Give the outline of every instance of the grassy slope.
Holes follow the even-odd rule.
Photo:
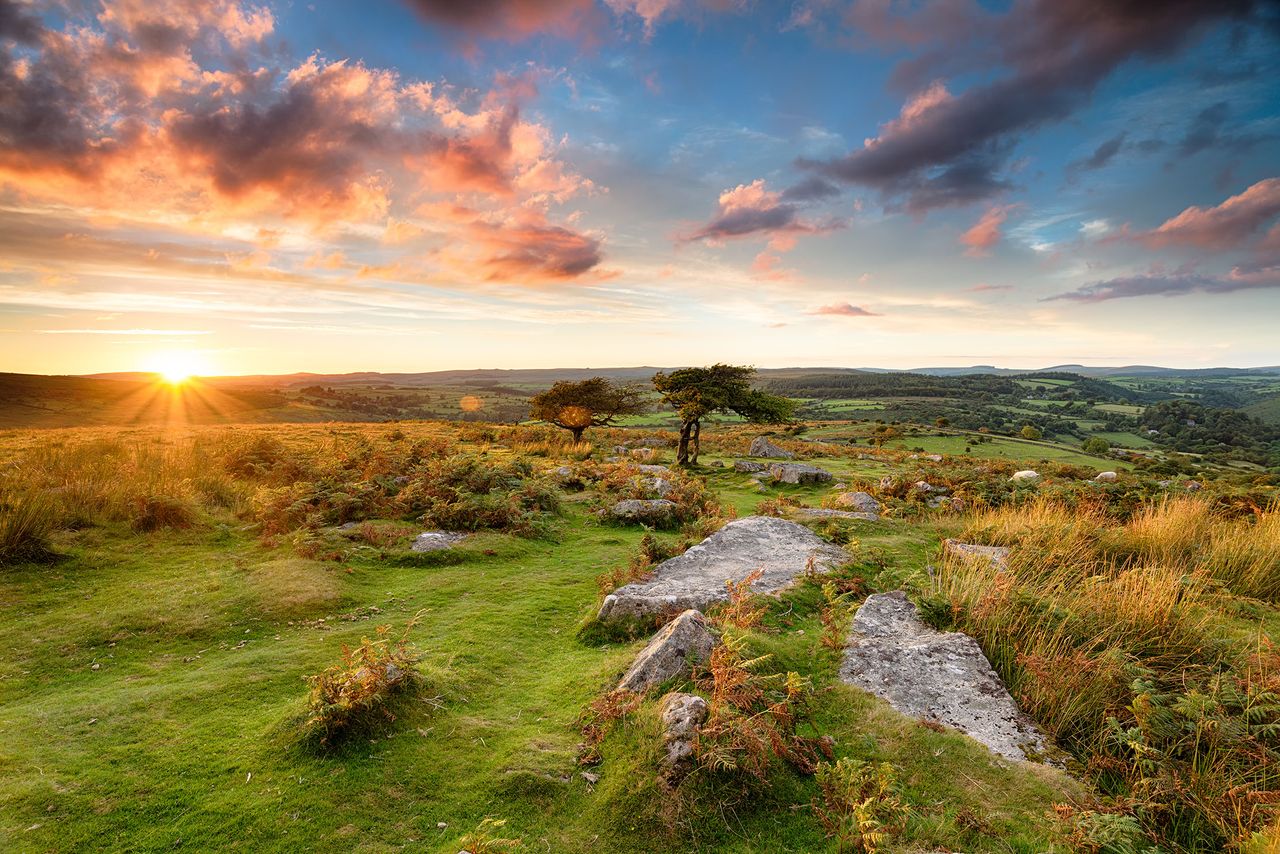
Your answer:
[[[29,851],[95,848],[284,851],[457,850],[458,836],[486,815],[498,815],[536,851],[617,850],[817,851],[826,845],[808,812],[790,808],[814,796],[813,782],[784,777],[754,811],[732,817],[727,831],[704,830],[697,843],[673,843],[624,810],[651,797],[651,713],[608,741],[602,783],[592,792],[575,770],[576,713],[623,670],[638,644],[590,648],[574,639],[575,628],[597,601],[593,575],[632,552],[641,532],[597,526],[572,504],[554,542],[487,535],[475,538],[458,565],[402,568],[382,562],[323,564],[264,547],[228,518],[220,528],[137,536],[124,529],[87,529],[60,543],[72,558],[53,567],[19,569],[0,576],[0,643],[6,651],[0,676],[0,849]],[[811,675],[819,689],[816,720],[837,739],[842,754],[895,760],[920,811],[904,844],[976,851],[1048,851],[1053,832],[1045,813],[1066,785],[1054,775],[1004,765],[961,736],[928,731],[851,688],[831,685],[837,658],[817,644],[818,627],[811,615],[757,641],[777,654],[780,663]],[[427,613],[412,637],[433,669],[449,664],[442,711],[424,707],[404,713],[389,736],[355,744],[339,755],[320,759],[293,744],[289,722],[303,709],[304,677],[334,662],[341,643],[354,643],[378,622],[402,623],[421,608]],[[888,523],[863,526],[863,542],[887,547],[895,562],[885,580],[919,572],[938,535],[928,527]],[[724,499],[746,513],[762,497],[746,490],[746,476],[723,472],[711,476]],[[880,464],[843,460],[830,466],[841,476],[877,475]],[[956,821],[961,808],[984,816],[998,833],[974,833]]]

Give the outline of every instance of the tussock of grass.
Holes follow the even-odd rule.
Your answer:
[[[1046,502],[988,512],[975,517],[964,537],[1013,547],[1007,572],[980,561],[945,561],[935,587],[948,602],[955,625],[977,638],[1026,711],[1084,763],[1103,789],[1125,796],[1128,811],[1151,838],[1190,852],[1237,844],[1276,817],[1280,792],[1280,658],[1269,645],[1251,649],[1222,638],[1223,606],[1232,591],[1254,596],[1263,590],[1280,551],[1268,513],[1256,519],[1222,519],[1207,501],[1184,496],[1147,507],[1122,524]]]

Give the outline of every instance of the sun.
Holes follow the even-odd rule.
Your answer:
[[[165,351],[153,355],[148,361],[148,368],[159,375],[164,382],[176,386],[188,382],[192,377],[205,372],[206,367],[199,354],[189,351]]]

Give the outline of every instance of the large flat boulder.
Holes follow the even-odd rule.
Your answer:
[[[798,463],[776,463],[769,466],[768,472],[773,481],[789,484],[812,484],[827,483],[834,480],[833,475],[829,472],[813,465]]]
[[[848,560],[848,554],[839,547],[828,543],[800,524],[769,516],[750,516],[729,523],[699,544],[657,566],[648,581],[622,586],[605,598],[598,615],[601,621],[649,617],[687,609],[705,610],[708,605],[727,600],[726,581],[740,581],[759,568],[763,574],[751,587],[757,593],[776,593],[790,586],[805,570],[811,558],[817,571],[826,571]]]
[[[934,721],[966,733],[1000,756],[1021,761],[1046,749],[1046,738],[1018,708],[975,640],[962,633],[942,633],[923,623],[902,591],[869,596],[855,616],[840,673],[841,680],[879,696],[905,715]]]
[[[638,654],[632,665],[618,684],[618,688],[642,694],[670,679],[690,673],[693,666],[707,660],[718,641],[702,612],[689,608],[657,632],[646,647]]]
[[[745,473],[751,473],[762,472],[767,468],[766,464],[754,461],[746,460],[734,460],[733,467],[735,471]]]
[[[780,459],[793,459],[795,455],[791,452],[773,443],[767,437],[761,436],[753,440],[748,452],[751,457],[758,457]]]
[[[875,521],[879,520],[878,514],[857,511],[819,508],[798,508],[791,514],[800,519],[829,519],[833,518],[868,521]]]
[[[411,546],[411,550],[415,552],[430,552],[446,550],[462,542],[468,535],[464,533],[435,530],[423,532],[416,537]]]
[[[676,509],[675,503],[666,499],[627,499],[618,502],[611,508],[610,514],[614,519],[624,522],[651,524],[660,524],[670,521]]]
[[[836,496],[835,501],[840,507],[854,510],[860,512],[878,515],[882,509],[880,502],[867,492],[857,491],[855,492],[845,492]]]

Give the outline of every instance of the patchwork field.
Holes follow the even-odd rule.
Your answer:
[[[1128,473],[1123,463],[1005,438],[963,448],[974,436],[908,437],[883,449],[774,436],[786,450],[832,474],[830,482],[795,486],[734,468],[759,428],[719,426],[706,435],[699,467],[666,475],[677,521],[652,531],[608,520],[608,508],[651,487],[636,466],[671,464],[670,434],[591,430],[594,446],[570,446],[550,428],[410,423],[8,432],[1,434],[0,619],[0,846],[5,850],[496,851],[505,837],[532,851],[919,851],[1224,850],[1272,851],[1280,786],[1280,662],[1271,644],[1280,628],[1280,552],[1274,486],[1218,479],[1194,493]],[[720,663],[664,685],[711,698],[724,740],[703,742],[693,772],[676,783],[661,777],[660,690],[619,711],[612,688],[649,636],[596,625],[600,596],[735,518],[757,513],[797,518],[851,490],[865,490],[881,508],[878,521],[819,519],[805,524],[849,553],[841,571],[709,615],[727,638],[739,638],[750,667]],[[851,614],[867,594],[905,588],[930,622],[974,635],[1017,700],[1056,742],[1064,768],[1002,760],[956,730],[908,717],[836,678]],[[414,677],[331,738],[319,736],[308,680],[332,667],[380,626],[411,644]],[[867,827],[835,834],[817,816],[841,801],[827,787],[837,758],[896,782],[870,801]],[[785,701],[795,720],[723,699],[728,672],[772,697],[771,675],[792,673],[802,693]],[[942,557],[940,540],[953,535],[1015,548],[1012,576]],[[441,551],[413,551],[416,535],[433,527],[468,533],[463,543]],[[818,772],[752,732],[818,746]],[[1040,480],[1016,484],[1011,472],[1036,466]],[[947,457],[937,462],[899,449],[918,447]],[[833,427],[811,426],[808,439],[832,438]],[[1167,720],[1147,719],[1144,702],[1166,710]],[[380,665],[352,663],[359,683]],[[1091,480],[1103,468],[1120,472],[1113,484]],[[1208,739],[1195,745],[1181,734],[1184,725]],[[1089,575],[1087,597],[1068,575]]]

